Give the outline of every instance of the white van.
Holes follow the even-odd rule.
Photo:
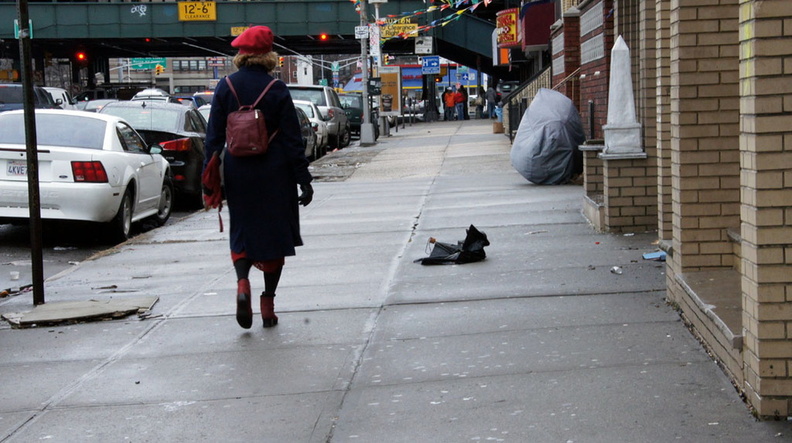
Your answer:
[[[52,97],[57,106],[63,109],[72,110],[77,109],[76,105],[76,101],[67,90],[61,88],[53,87],[43,87]]]

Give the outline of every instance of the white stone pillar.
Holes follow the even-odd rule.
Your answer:
[[[637,123],[631,72],[631,63],[629,49],[620,35],[612,48],[609,85],[607,124],[603,126],[605,146],[601,156],[615,156],[622,157],[634,154],[643,154],[641,139],[641,124]]]

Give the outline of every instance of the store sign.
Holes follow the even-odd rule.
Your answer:
[[[520,47],[518,20],[519,8],[512,8],[496,12],[496,27],[498,47],[503,48],[516,47]]]

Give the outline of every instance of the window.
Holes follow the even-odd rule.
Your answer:
[[[105,122],[98,119],[79,116],[54,114],[36,114],[36,138],[39,146],[60,146],[91,149],[102,150],[106,126]],[[24,118],[24,114],[5,114],[0,121],[0,143],[15,144],[26,144]],[[81,128],[75,131],[74,128]]]
[[[190,110],[186,115],[185,122],[185,130],[189,132],[206,133],[206,128],[202,119],[198,116],[197,111]]]
[[[146,153],[147,151],[145,142],[140,137],[131,127],[123,123],[118,123],[116,128],[118,136],[125,151],[137,153]]]

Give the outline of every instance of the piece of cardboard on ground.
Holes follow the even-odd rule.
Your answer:
[[[3,315],[3,318],[16,327],[30,327],[36,325],[49,325],[82,321],[112,319],[125,317],[134,313],[150,310],[159,299],[159,296],[140,296],[138,297],[112,298],[101,300],[72,301],[47,303],[37,306],[31,311],[23,313]]]

